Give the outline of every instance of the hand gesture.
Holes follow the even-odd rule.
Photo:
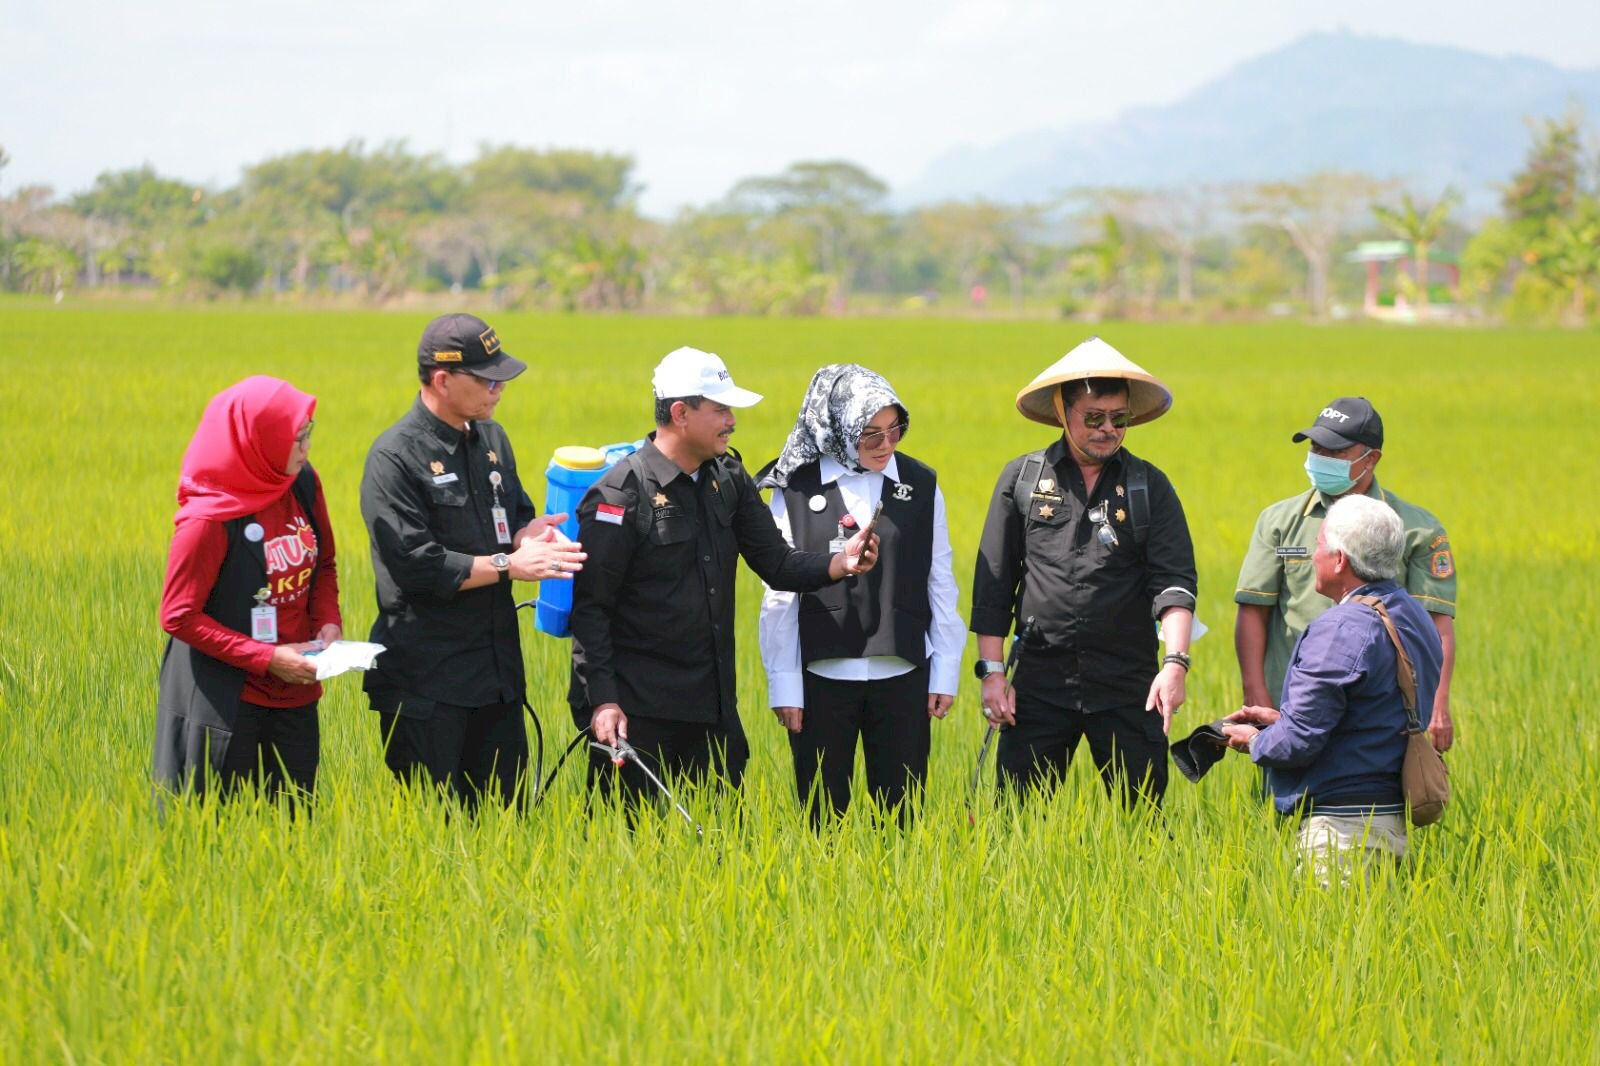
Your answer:
[[[1147,698],[1146,711],[1158,711],[1161,715],[1164,734],[1169,734],[1172,717],[1186,700],[1186,669],[1176,662],[1164,665],[1153,680]]]
[[[835,555],[830,563],[830,575],[836,579],[851,575],[860,575],[870,572],[876,564],[880,540],[876,533],[869,533],[863,529],[850,538],[846,543],[843,551]]]
[[[310,684],[316,682],[316,666],[314,662],[303,655],[300,650],[307,645],[280,645],[274,647],[272,657],[267,669],[270,675],[291,684]]]
[[[581,549],[581,545],[564,537],[552,525],[547,525],[540,532],[524,538],[510,556],[510,573],[514,579],[523,581],[558,580],[571,580],[575,572],[581,571],[587,556]]]
[[[615,746],[618,738],[626,739],[628,735],[627,718],[618,704],[608,703],[595,707],[590,724],[590,731],[593,738],[603,744]]]
[[[1015,725],[1016,699],[1014,690],[1007,681],[1003,673],[995,672],[985,677],[982,682],[982,706],[985,716],[992,726],[1004,728]]]

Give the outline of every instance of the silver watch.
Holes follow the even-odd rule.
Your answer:
[[[505,553],[498,553],[490,556],[489,560],[492,566],[498,571],[505,572],[509,570],[510,564],[510,557]]]

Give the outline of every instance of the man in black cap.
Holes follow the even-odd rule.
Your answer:
[[[368,454],[361,489],[361,508],[370,536],[379,612],[369,639],[387,647],[364,683],[371,705],[381,716],[386,763],[400,779],[423,775],[473,806],[482,792],[491,791],[510,803],[527,764],[528,748],[521,712],[525,685],[511,581],[570,580],[585,558],[578,544],[561,536],[556,528],[566,515],[536,517],[503,427],[490,419],[506,387],[527,365],[503,352],[494,330],[477,317],[458,313],[438,317],[425,328],[418,350],[419,396],[409,412],[379,437]]]
[[[1453,668],[1456,577],[1449,537],[1433,514],[1379,487],[1374,472],[1383,454],[1384,430],[1380,415],[1364,397],[1342,397],[1327,404],[1310,427],[1293,435],[1292,442],[1310,441],[1304,465],[1312,486],[1308,491],[1270,505],[1259,515],[1241,570],[1234,598],[1238,606],[1235,639],[1245,705],[1276,708],[1295,641],[1310,623],[1334,604],[1316,592],[1312,556],[1327,509],[1339,498],[1361,494],[1385,502],[1399,514],[1406,530],[1402,572],[1394,576],[1428,612],[1443,644],[1443,663],[1428,729],[1438,749],[1447,750],[1453,742],[1453,725],[1449,711],[1449,682]]]

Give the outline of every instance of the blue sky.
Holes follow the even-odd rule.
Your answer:
[[[218,186],[235,182],[241,165],[292,149],[404,138],[411,148],[465,161],[482,141],[632,152],[651,214],[716,198],[741,176],[775,171],[800,158],[848,158],[897,185],[915,178],[930,159],[956,146],[989,144],[1020,132],[1112,117],[1131,105],[1171,101],[1242,61],[1316,30],[1341,30],[1541,58],[1563,67],[1600,67],[1600,3],[1590,0],[1526,0],[1484,6],[1434,0],[1344,0],[1337,4],[1276,0],[1127,0],[1119,5],[1025,0],[815,0],[803,5],[730,0],[591,0],[587,3],[276,0],[271,5],[162,0],[136,5],[106,0],[0,0],[0,142],[14,161],[0,176],[0,195],[28,182],[81,190],[101,171],[150,163],[165,174]]]

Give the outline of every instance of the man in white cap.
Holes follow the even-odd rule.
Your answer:
[[[798,551],[788,545],[729,440],[736,426],[735,409],[753,406],[762,396],[736,386],[719,356],[684,346],[666,356],[653,373],[656,429],[642,448],[607,472],[586,494],[578,509],[580,538],[589,557],[574,586],[570,703],[576,724],[607,745],[623,737],[665,772],[703,778],[717,773],[737,788],[749,751],[737,711],[735,664],[735,575],[739,555],[772,588],[806,593],[849,575],[867,573],[876,562],[877,536],[857,534],[832,556]],[[650,786],[631,761],[620,775],[631,800]],[[597,753],[590,776],[609,790],[612,774]]]
[[[1172,405],[1169,388],[1095,337],[1078,346],[1017,394],[1017,408],[1028,419],[1061,428],[1062,436],[1046,449],[1019,457],[1005,466],[992,497],[976,564],[970,628],[978,635],[984,713],[1001,731],[997,760],[1000,780],[1022,793],[1031,785],[1049,788],[1064,776],[1080,739],[1085,738],[1108,790],[1117,782],[1128,805],[1141,795],[1158,804],[1167,784],[1167,734],[1172,716],[1183,703],[1197,582],[1192,544],[1181,504],[1167,476],[1123,447],[1127,426],[1153,421]],[[1011,688],[1004,683],[1004,637],[1033,618],[1032,637],[1020,656]],[[1156,622],[1160,623],[1167,654],[1158,667]]]

